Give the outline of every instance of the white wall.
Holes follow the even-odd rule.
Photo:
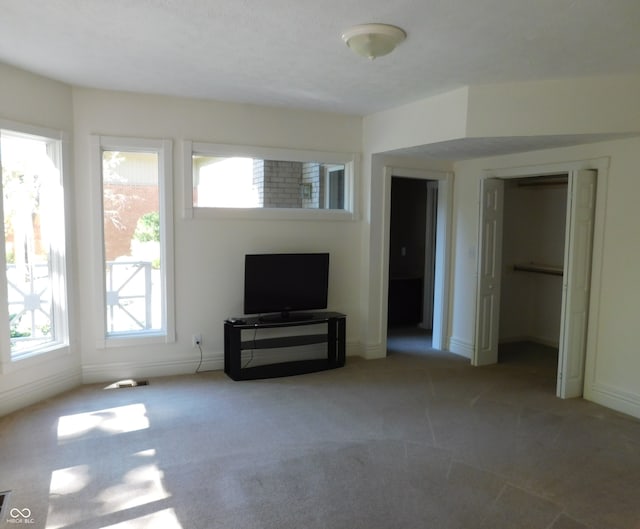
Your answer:
[[[506,137],[515,136],[618,133],[638,132],[640,120],[640,105],[635,104],[640,90],[640,75],[593,78],[571,79],[472,86],[469,90],[466,136],[471,137]]]
[[[0,62],[0,115],[2,119],[13,120],[21,123],[62,130],[72,133],[72,108],[71,89],[68,85],[9,66]]]
[[[83,294],[81,308],[83,314],[93,314],[96,303],[93,293],[98,285],[92,265],[96,241],[92,239],[91,225],[94,209],[90,199],[92,182],[89,141],[90,134],[172,139],[174,145],[176,342],[172,344],[102,349],[95,347],[98,336],[94,318],[84,318],[81,334],[84,381],[103,380],[134,376],[149,376],[194,371],[200,355],[191,343],[192,333],[203,334],[205,368],[223,368],[223,320],[227,317],[242,314],[243,268],[244,253],[270,251],[329,251],[331,255],[329,309],[347,313],[348,354],[358,353],[362,317],[359,305],[358,286],[360,263],[360,221],[280,221],[184,219],[182,215],[182,140],[282,148],[357,153],[361,150],[361,119],[357,117],[245,105],[83,89],[73,89],[77,181],[75,192],[78,221],[77,234],[80,261],[84,264],[77,278]]]
[[[637,278],[637,263],[640,258],[640,239],[637,228],[640,223],[640,208],[636,205],[640,191],[640,139],[627,139],[583,146],[460,162],[455,165],[455,234],[452,327],[452,338],[463,343],[474,344],[476,278],[477,274],[478,202],[480,178],[488,171],[537,166],[549,164],[560,165],[605,158],[611,160],[607,177],[598,180],[597,206],[594,248],[594,257],[585,384],[585,398],[640,417],[640,359],[636,329],[640,318],[640,283]]]
[[[467,124],[468,98],[468,86],[449,92],[391,109],[375,113],[364,117],[363,122],[363,142],[366,147],[364,151],[373,154],[465,137]]]
[[[71,87],[0,63],[0,127],[9,126],[13,123],[41,127],[65,132],[70,139],[72,131],[72,104]],[[49,354],[13,362],[0,373],[0,415],[22,407],[77,385],[80,381],[80,369],[76,343],[72,340],[71,347],[56,354]],[[73,272],[73,241],[68,241],[68,264]],[[73,181],[71,167],[65,167],[65,175],[71,185]],[[70,302],[73,315],[75,314],[73,292]],[[71,155],[70,146],[67,142],[68,155]],[[3,342],[0,347],[7,347]]]

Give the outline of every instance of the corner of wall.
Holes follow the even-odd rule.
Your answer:
[[[79,370],[75,371],[63,372],[54,375],[38,379],[4,391],[0,392],[0,417],[7,414],[11,413],[79,386],[82,382]]]

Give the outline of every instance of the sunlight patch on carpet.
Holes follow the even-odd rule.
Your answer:
[[[158,528],[167,529],[183,529],[183,526],[181,525],[173,508],[169,508],[159,511],[143,516],[124,521],[113,525],[105,526],[101,529],[154,529]]]
[[[50,495],[59,495],[74,494],[79,492],[87,486],[91,480],[90,470],[88,465],[80,465],[56,470],[52,472],[50,486]]]
[[[154,464],[136,466],[123,475],[120,483],[114,485],[104,489],[96,496],[96,500],[103,505],[102,515],[136,507],[166,499],[171,496],[164,487],[163,483],[164,473]]]
[[[145,404],[133,404],[124,406],[59,417],[57,433],[59,442],[71,441],[98,435],[112,435],[142,430],[150,427]]]

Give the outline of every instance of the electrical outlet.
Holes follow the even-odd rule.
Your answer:
[[[192,334],[192,347],[197,347],[202,345],[202,335],[198,334],[194,334],[193,336]]]

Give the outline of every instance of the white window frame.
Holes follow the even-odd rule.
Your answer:
[[[11,354],[9,325],[0,325],[0,343],[8,345],[0,348],[0,373],[10,373],[20,367],[26,367],[70,353],[69,321],[70,317],[68,285],[69,259],[66,242],[69,237],[70,224],[68,211],[66,205],[69,201],[68,192],[69,143],[68,135],[63,131],[0,119],[0,129],[16,135],[56,142],[59,147],[55,155],[58,159],[58,168],[60,172],[60,181],[62,201],[61,207],[61,219],[65,226],[55,231],[57,238],[52,243],[57,251],[50,258],[53,307],[52,321],[55,328],[55,341],[15,355]],[[0,240],[0,268],[3,272],[0,281],[0,321],[9,322],[9,312],[7,303],[8,293],[6,274],[6,254],[4,233]],[[0,200],[0,216],[4,219],[3,200]]]
[[[324,207],[329,209],[331,200],[331,188],[332,190],[331,182],[331,175],[333,172],[342,170],[342,166],[335,165],[327,166],[322,177],[324,180],[324,187],[326,191],[324,199]],[[346,168],[345,170],[345,183],[346,181]]]
[[[98,242],[94,251],[96,276],[96,314],[100,316],[97,325],[97,347],[102,348],[175,342],[174,276],[173,193],[173,166],[172,141],[167,139],[148,139],[91,135],[93,189],[94,217],[94,240]],[[160,225],[160,238],[162,270],[161,283],[163,291],[162,324],[160,329],[115,333],[109,333],[107,327],[105,250],[104,245],[103,176],[103,166],[102,157],[104,151],[139,152],[154,153],[158,155],[158,174]]]
[[[357,219],[356,176],[358,169],[358,156],[353,153],[343,153],[319,151],[283,149],[241,145],[217,144],[184,140],[183,145],[183,216],[187,219],[242,219],[265,220],[307,220],[352,221]],[[217,157],[249,157],[258,159],[303,162],[313,162],[344,165],[345,173],[345,209],[337,210],[306,208],[241,208],[201,207],[193,205],[193,155],[199,155]]]

